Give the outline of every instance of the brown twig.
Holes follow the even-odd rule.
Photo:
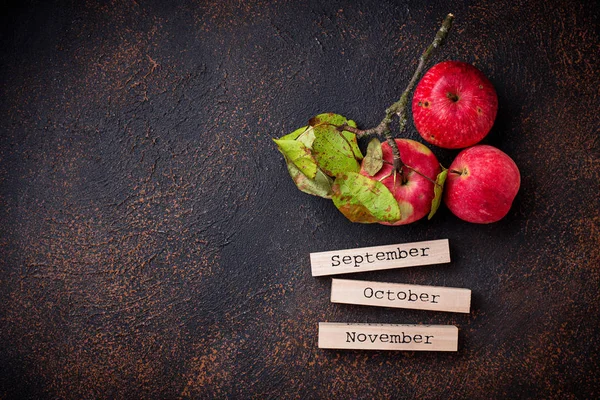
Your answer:
[[[386,115],[376,127],[364,130],[348,126],[343,126],[341,130],[345,130],[356,134],[358,138],[374,135],[385,137],[392,150],[395,170],[402,174],[401,168],[404,164],[401,160],[399,151],[396,143],[391,133],[390,127],[394,116],[399,116],[399,133],[401,133],[406,129],[407,115],[407,110],[410,94],[421,76],[423,72],[424,68],[434,51],[443,44],[452,26],[454,18],[454,14],[448,14],[444,20],[433,41],[425,50],[421,56],[417,67],[411,79],[399,100],[386,109]]]

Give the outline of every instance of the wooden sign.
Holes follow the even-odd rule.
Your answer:
[[[339,303],[389,307],[466,313],[470,312],[471,289],[415,285],[339,279],[332,279],[331,302]]]
[[[312,276],[320,276],[349,273],[416,266],[446,263],[450,262],[449,244],[447,239],[392,245],[322,252],[310,254]]]
[[[319,333],[318,342],[319,348],[330,349],[349,349],[382,350],[427,351],[458,351],[458,327],[451,325],[403,325],[381,324],[357,324],[320,322],[319,327]]]

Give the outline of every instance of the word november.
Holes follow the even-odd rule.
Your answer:
[[[384,333],[378,334],[372,334],[358,333],[354,331],[350,332],[346,331],[346,342],[350,342],[354,343],[358,341],[360,343],[364,342],[368,340],[373,344],[378,338],[381,343],[400,343],[407,344],[413,342],[417,344],[423,342],[423,335],[415,334],[414,336],[406,335],[404,331],[399,334],[388,334]],[[431,335],[425,335],[425,344],[432,344],[431,339],[435,336]]]
[[[331,302],[338,303],[414,309],[439,311],[470,313],[471,289],[415,285],[339,279],[332,279],[331,296]]]
[[[312,276],[318,276],[357,272],[405,267],[446,263],[450,262],[448,239],[392,245],[314,253],[310,253]]]
[[[354,324],[321,322],[319,326],[319,348],[338,349],[390,350],[431,351],[458,351],[458,327],[451,325],[406,325],[384,324]]]

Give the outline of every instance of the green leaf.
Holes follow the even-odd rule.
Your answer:
[[[358,145],[357,139],[355,134],[351,132],[346,131],[342,131],[341,133],[344,138],[345,138],[353,152],[354,156],[357,160],[362,160],[363,156]],[[354,121],[349,121],[352,122]]]
[[[341,126],[347,124],[351,126],[356,127],[354,121],[349,120],[343,116],[338,114],[332,113],[323,113],[316,116],[309,120],[309,125],[314,127],[320,125],[325,124],[329,124],[337,126]]]
[[[386,222],[397,222],[401,217],[400,209],[396,200],[387,187],[380,182],[356,173],[349,172],[337,177],[334,183],[332,199],[335,205],[350,221],[363,223]]]
[[[434,187],[434,197],[432,201],[431,208],[430,212],[428,216],[428,221],[432,218],[437,211],[441,203],[442,196],[443,192],[444,184],[447,177],[448,170],[441,165],[442,171],[437,175]]]
[[[367,149],[367,153],[363,161],[362,166],[367,173],[371,176],[375,175],[379,172],[383,165],[383,156],[381,144],[377,138],[373,138],[369,143]]]
[[[314,128],[312,127],[308,127],[296,140],[299,142],[303,143],[307,148],[312,149],[312,146],[315,139]]]
[[[312,148],[312,144],[314,140],[314,131],[313,127],[309,126],[305,126],[296,130],[291,133],[280,138],[279,140],[296,140],[300,142],[310,149]]]
[[[325,173],[331,176],[337,176],[345,172],[360,172],[360,166],[349,143],[340,133],[334,125],[319,125],[314,128],[315,138],[312,149],[318,165]]]
[[[345,125],[356,127],[355,122],[347,119],[341,115],[330,113],[318,115],[310,120],[308,125],[298,129],[289,134],[274,140],[279,150],[284,156],[288,170],[293,180],[299,189],[306,193],[326,198],[331,198],[333,179],[327,175],[335,176],[346,171],[359,172],[360,168],[359,162],[363,157],[357,142],[356,135],[351,132],[345,131],[340,132],[338,128]]]
[[[295,140],[303,133],[309,128],[309,126],[305,126],[297,129],[291,133],[280,138],[279,140]]]
[[[305,193],[325,198],[330,199],[332,195],[332,189],[333,179],[324,174],[321,170],[317,169],[314,179],[310,179],[297,168],[294,163],[290,162],[286,157],[286,162],[289,173],[299,190]]]
[[[311,179],[315,178],[317,170],[317,163],[310,150],[302,143],[296,140],[292,140],[274,139],[274,141],[277,145],[281,153],[285,156],[287,160],[292,162],[304,175]]]
[[[349,120],[345,117],[341,115],[333,113],[324,113],[316,116],[309,120],[309,125],[315,127],[319,125],[325,125],[329,124],[334,126],[339,127],[346,125],[356,128],[356,124],[354,120]],[[356,136],[354,133],[347,131],[342,131],[341,135],[345,138],[353,152],[354,156],[357,160],[362,160],[363,156],[358,145]]]

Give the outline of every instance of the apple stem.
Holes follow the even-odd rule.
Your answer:
[[[459,99],[459,98],[456,94],[452,93],[447,93],[447,96],[445,96],[453,102],[457,102]]]
[[[424,174],[414,168],[410,166],[405,164],[405,166],[409,169],[413,171],[424,178],[432,183],[437,186],[442,186],[439,184],[434,180],[430,178]]]
[[[423,72],[425,66],[435,50],[443,44],[452,26],[454,18],[454,14],[448,14],[444,20],[433,41],[425,50],[420,57],[418,65],[411,79],[399,100],[386,109],[386,115],[376,127],[364,130],[357,129],[346,125],[342,129],[355,133],[358,138],[372,135],[376,135],[385,137],[392,150],[394,158],[394,166],[401,175],[403,180],[407,179],[403,176],[402,169],[403,165],[397,145],[391,133],[390,127],[394,116],[399,116],[399,134],[405,130],[407,121],[407,108],[409,101],[409,96]]]
[[[401,179],[401,183],[403,184],[407,183],[407,177],[404,175],[402,167],[405,166],[401,159],[399,150],[394,138],[390,136],[387,136],[387,141],[392,151],[393,157],[393,171],[398,173]]]

